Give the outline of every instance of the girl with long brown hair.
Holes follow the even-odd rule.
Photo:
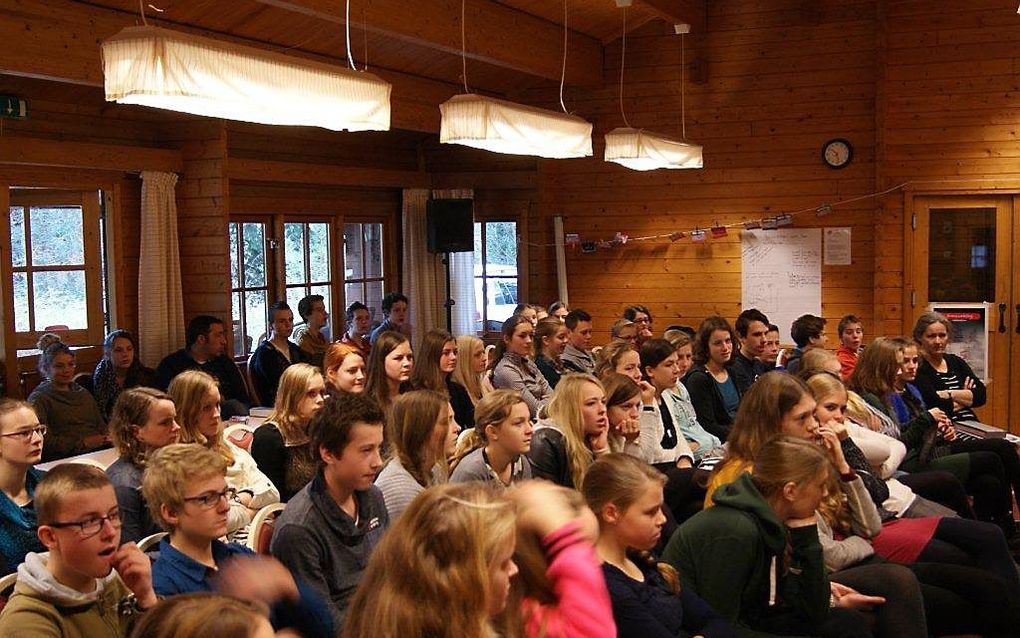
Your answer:
[[[693,355],[694,365],[683,378],[683,383],[689,392],[699,424],[722,441],[726,440],[741,401],[741,389],[729,373],[728,365],[732,358],[737,340],[729,323],[721,316],[710,316],[701,323],[693,344]]]
[[[535,329],[528,319],[519,315],[513,315],[504,322],[501,331],[501,339],[496,348],[492,378],[494,388],[514,390],[521,393],[522,397],[529,407],[532,419],[539,418],[541,409],[552,399],[553,389],[532,360],[528,358],[532,355]]]
[[[474,424],[474,405],[465,387],[452,378],[460,357],[457,342],[448,331],[437,329],[429,329],[422,340],[410,380],[412,388],[432,390],[447,395],[457,423],[463,428],[471,428]]]
[[[414,356],[408,338],[401,333],[394,331],[382,331],[373,341],[372,348],[367,361],[365,391],[369,397],[374,398],[386,414],[394,399],[400,394],[410,389],[410,380],[414,365]]]
[[[567,371],[560,359],[569,341],[569,330],[559,318],[553,317],[547,317],[538,322],[535,327],[534,343],[535,357],[534,362],[552,388],[556,387],[560,379]]]
[[[454,418],[447,396],[430,390],[414,390],[401,395],[393,402],[387,421],[387,438],[391,447],[389,460],[378,476],[375,484],[382,492],[391,521],[396,520],[415,496],[431,485],[447,482],[446,460],[454,451],[459,427]]]
[[[460,438],[451,466],[450,482],[483,481],[491,482],[498,488],[506,488],[514,484],[532,478],[531,463],[526,455],[530,448],[533,429],[528,409],[518,393],[508,390],[495,390],[480,401],[475,410],[475,425]]]
[[[687,589],[680,590],[678,574],[669,564],[656,562],[650,552],[658,544],[666,517],[663,512],[665,477],[646,463],[626,454],[610,454],[595,461],[585,476],[581,492],[599,522],[599,535],[596,547],[613,605],[619,638],[647,638],[654,636],[698,635],[707,638],[735,638],[736,634],[732,627],[718,616],[701,598]]]

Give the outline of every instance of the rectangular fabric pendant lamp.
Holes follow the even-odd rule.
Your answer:
[[[530,155],[554,159],[588,157],[593,155],[592,142],[592,124],[572,115],[541,109],[475,94],[461,94],[453,97],[439,106],[442,114],[440,142],[458,144],[505,154]]]
[[[605,161],[617,163],[630,169],[642,171],[660,169],[686,169],[703,167],[702,147],[661,136],[639,129],[622,127],[611,130],[605,137]]]
[[[372,74],[156,27],[127,27],[102,43],[106,99],[120,103],[141,105],[193,114],[262,124],[314,126],[336,131],[389,130],[391,85]]]

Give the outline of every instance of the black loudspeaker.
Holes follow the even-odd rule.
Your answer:
[[[473,199],[438,199],[427,201],[427,250],[433,253],[474,252]]]

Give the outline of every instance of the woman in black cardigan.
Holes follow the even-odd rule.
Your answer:
[[[912,335],[918,345],[921,357],[914,383],[920,391],[925,402],[930,407],[939,407],[955,421],[979,420],[972,409],[985,405],[987,398],[987,392],[984,384],[964,359],[946,351],[951,335],[951,323],[944,315],[934,312],[926,312],[920,316],[915,324]],[[1014,496],[1020,501],[1020,461],[1015,446],[1005,439],[982,439],[984,440],[952,441],[951,448],[953,452],[985,450],[996,453],[1003,463],[1007,479],[1013,487]],[[1004,423],[998,426],[1008,429]]]
[[[693,359],[695,364],[682,380],[689,393],[699,424],[722,441],[726,440],[744,390],[729,372],[728,365],[732,358],[736,341],[729,323],[723,317],[711,316],[702,321],[693,344]]]

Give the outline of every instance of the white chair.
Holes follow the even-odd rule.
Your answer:
[[[0,578],[0,598],[8,598],[17,580],[17,571]]]
[[[166,536],[168,532],[157,532],[146,537],[137,542],[138,548],[144,553],[148,551],[152,548],[158,545],[162,538]]]
[[[246,545],[255,552],[259,554],[268,554],[275,518],[285,509],[286,503],[273,503],[263,507],[256,513],[251,522]]]

